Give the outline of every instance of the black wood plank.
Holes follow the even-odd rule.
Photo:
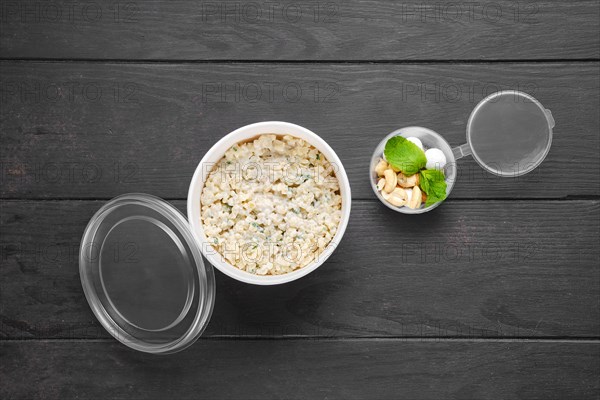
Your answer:
[[[200,340],[184,352],[169,356],[160,357],[134,352],[115,342],[0,342],[0,355],[3,361],[0,367],[0,396],[5,399],[24,398],[70,399],[75,398],[129,399],[134,398],[221,399],[272,399],[276,398],[377,399],[403,398],[418,399],[597,399],[599,394],[600,346],[597,342],[407,342],[396,340],[286,340],[273,341],[214,340]]]
[[[375,201],[354,201],[349,228],[334,255],[314,273],[293,283],[272,287],[258,287],[237,282],[217,272],[216,306],[206,336],[236,336],[279,337],[283,336],[404,337],[600,337],[600,279],[598,239],[600,235],[600,201],[450,201],[426,215],[412,217],[394,213]],[[103,338],[108,336],[95,320],[84,298],[78,275],[78,249],[84,227],[102,201],[4,201],[1,212],[2,269],[0,281],[1,319],[0,333],[3,338]],[[183,210],[185,203],[177,200],[174,205]]]
[[[598,63],[437,65],[305,64],[212,64],[184,65],[160,64],[36,63],[2,62],[2,104],[0,125],[2,145],[1,196],[8,198],[105,198],[132,191],[151,193],[166,198],[185,198],[192,174],[203,155],[222,136],[245,124],[265,120],[285,120],[306,126],[322,136],[338,153],[348,172],[355,198],[374,198],[367,176],[372,151],[383,137],[397,128],[414,125],[426,126],[442,133],[453,146],[465,143],[465,128],[470,112],[484,96],[499,89],[517,88],[531,93],[553,112],[557,123],[553,146],[546,160],[535,172],[515,179],[499,178],[485,172],[470,158],[459,161],[459,178],[452,194],[453,198],[561,198],[572,195],[594,196],[600,195],[600,159]]]
[[[598,36],[599,22],[597,4],[594,0],[517,2],[506,0],[490,2],[459,2],[447,3],[430,0],[407,2],[391,2],[383,0],[354,0],[271,2],[168,0],[103,2],[55,0],[51,2],[23,1],[6,1],[2,3],[0,52],[4,58],[26,58],[232,60],[463,60],[598,58],[600,40]]]

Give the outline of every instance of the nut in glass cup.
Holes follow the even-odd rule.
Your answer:
[[[532,171],[540,165],[550,150],[555,122],[551,112],[532,96],[523,92],[512,90],[506,90],[491,94],[478,103],[470,115],[466,130],[467,143],[453,148],[449,144],[441,135],[429,129],[415,126],[400,129],[386,136],[376,148],[370,163],[370,183],[377,197],[388,207],[395,211],[407,214],[419,214],[432,210],[442,202],[415,209],[404,206],[400,207],[394,206],[384,199],[376,186],[377,178],[375,167],[381,158],[387,141],[394,136],[413,137],[420,139],[425,148],[438,148],[444,153],[447,162],[443,170],[446,180],[446,198],[450,195],[457,176],[456,160],[471,154],[484,170],[501,177],[516,177],[524,175]]]

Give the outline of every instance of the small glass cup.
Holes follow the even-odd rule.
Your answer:
[[[389,134],[379,143],[372,156],[370,166],[370,180],[373,191],[383,204],[395,211],[407,214],[420,214],[432,210],[438,206],[443,202],[438,202],[426,207],[414,209],[406,206],[398,207],[391,204],[382,197],[381,192],[377,190],[376,184],[378,177],[375,168],[379,161],[384,158],[383,153],[386,144],[389,139],[396,136],[409,137],[415,137],[421,140],[425,148],[439,148],[444,154],[447,161],[443,171],[446,178],[447,189],[446,190],[447,197],[453,188],[457,173],[456,163],[453,150],[445,139],[438,133],[430,129],[416,126],[412,126],[399,129]]]

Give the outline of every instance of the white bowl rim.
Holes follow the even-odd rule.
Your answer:
[[[230,277],[242,282],[259,285],[275,285],[294,281],[314,271],[328,259],[339,244],[346,230],[350,216],[351,204],[351,190],[348,178],[342,163],[335,152],[320,136],[308,129],[296,124],[282,121],[264,121],[243,126],[227,134],[214,144],[206,153],[197,166],[190,183],[187,200],[187,212],[189,225],[204,257],[216,268]],[[299,137],[293,132],[300,132],[310,138],[304,139],[324,154],[328,161],[339,166],[336,172],[336,176],[340,184],[340,192],[342,196],[342,215],[336,234],[328,245],[315,261],[299,269],[289,273],[278,275],[255,275],[239,269],[225,261],[206,239],[199,218],[194,217],[195,206],[194,193],[200,184],[199,195],[204,185],[202,178],[203,165],[213,159],[217,162],[229,147],[222,151],[217,149],[226,145],[234,137],[259,128],[264,130],[264,134],[270,134],[269,129],[288,129],[292,132],[285,132],[292,136]],[[242,137],[234,142],[238,143],[246,138]],[[248,138],[258,135],[252,134]]]

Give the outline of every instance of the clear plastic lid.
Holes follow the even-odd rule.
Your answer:
[[[467,127],[467,143],[454,149],[454,155],[456,159],[471,154],[482,167],[493,174],[506,177],[516,177],[527,173],[535,169],[544,159],[550,150],[553,134],[552,129],[555,123],[550,110],[545,109],[537,100],[528,94],[519,91],[509,90],[495,93],[482,100],[475,108],[470,116]]]
[[[81,281],[88,301],[99,322],[117,339],[126,345],[137,350],[157,354],[173,353],[189,346],[200,336],[209,321],[214,303],[215,285],[212,267],[204,264],[199,247],[184,216],[173,206],[159,198],[144,194],[127,194],[113,199],[103,206],[92,218],[86,229],[81,243],[79,263]]]

